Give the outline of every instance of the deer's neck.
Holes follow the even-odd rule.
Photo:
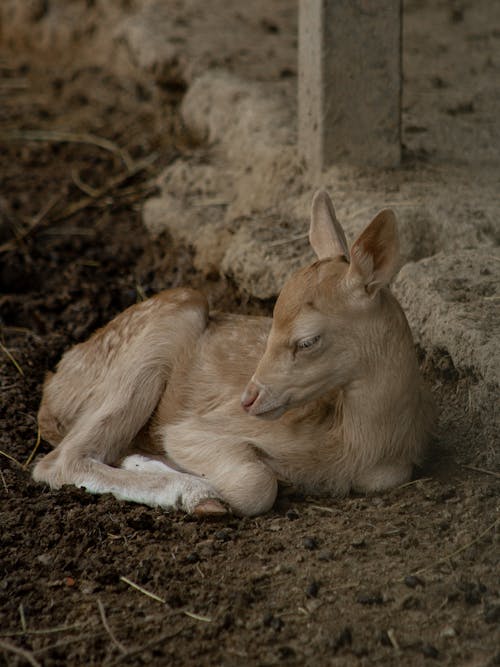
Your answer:
[[[361,357],[362,371],[359,376],[345,387],[342,396],[342,438],[346,449],[363,467],[387,458],[394,459],[410,456],[418,460],[417,450],[421,447],[424,413],[422,387],[411,335],[404,315],[396,302],[388,302],[386,317],[390,318],[391,326],[387,330],[387,320],[384,325],[386,335],[374,336],[370,349],[363,350]]]

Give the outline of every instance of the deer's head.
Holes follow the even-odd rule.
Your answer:
[[[372,323],[380,318],[380,290],[388,284],[397,271],[399,263],[399,246],[395,216],[391,210],[382,210],[365,229],[349,250],[344,232],[336,217],[332,202],[325,191],[318,191],[313,198],[309,240],[319,260],[293,274],[285,284],[275,304],[272,327],[266,345],[265,351],[241,399],[242,406],[248,414],[273,419],[280,417],[287,409],[310,401],[333,389],[355,381],[363,370],[361,351],[370,348],[369,339],[372,334]]]

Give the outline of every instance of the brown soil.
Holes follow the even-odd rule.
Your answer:
[[[427,467],[412,484],[382,495],[341,499],[308,498],[284,489],[273,512],[258,518],[205,521],[122,502],[108,496],[95,497],[73,487],[55,493],[32,481],[26,463],[37,443],[36,415],[44,373],[55,365],[62,352],[131,303],[165,287],[187,284],[203,288],[214,307],[249,312],[269,312],[271,305],[248,300],[221,277],[204,278],[194,271],[190,249],[174,246],[166,236],[152,243],[140,224],[140,205],[154,188],[154,175],[181,152],[202,160],[204,154],[184,134],[177,115],[181,86],[164,74],[160,83],[132,71],[127,79],[103,68],[16,53],[1,53],[0,130],[71,130],[100,135],[127,149],[135,162],[158,151],[158,160],[95,197],[88,193],[126,173],[122,158],[89,142],[28,141],[26,137],[0,143],[0,297],[1,317],[0,492],[1,496],[0,665],[331,665],[500,665],[499,638],[498,534],[495,519],[498,502],[498,480],[493,474],[464,467],[468,453],[495,443],[482,443],[481,424],[467,413],[467,381],[444,355],[422,356],[422,367],[442,410],[441,428]],[[124,578],[157,595],[156,600],[133,587]],[[38,454],[50,450],[42,441]]]

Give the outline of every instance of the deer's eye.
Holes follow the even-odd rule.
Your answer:
[[[311,337],[305,338],[297,342],[296,347],[297,351],[307,351],[314,347],[318,343],[320,339],[320,335],[316,335]]]

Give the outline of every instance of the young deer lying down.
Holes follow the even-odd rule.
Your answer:
[[[190,289],[170,289],[126,310],[88,340],[69,350],[45,383],[38,419],[43,437],[57,447],[35,465],[34,478],[57,488],[70,483],[96,493],[112,492],[116,497],[167,509],[178,508],[199,514],[224,513],[224,502],[239,514],[254,515],[270,510],[276,498],[278,479],[288,480],[309,493],[347,494],[350,489],[370,493],[403,484],[411,478],[413,464],[420,462],[435,419],[432,403],[421,382],[409,328],[403,311],[387,286],[397,270],[399,259],[396,221],[392,210],[380,211],[350,249],[327,194],[321,190],[314,196],[309,237],[318,261],[290,276],[276,302],[273,318],[209,313],[205,297]]]

